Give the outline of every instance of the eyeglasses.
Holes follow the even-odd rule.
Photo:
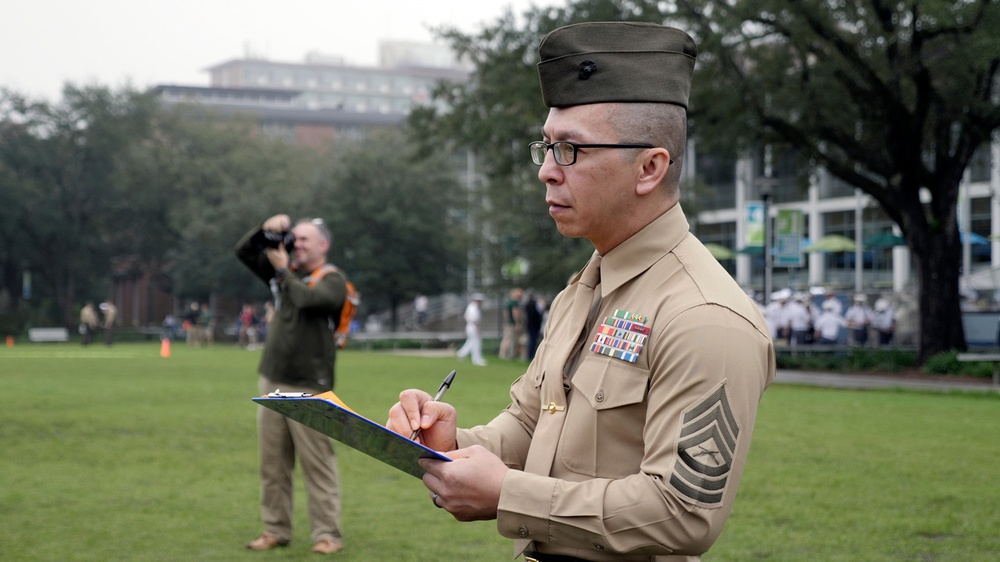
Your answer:
[[[649,148],[656,148],[651,144],[581,144],[568,141],[558,141],[551,143],[540,141],[529,142],[529,151],[533,162],[540,167],[544,162],[547,152],[551,147],[557,164],[567,166],[574,164],[577,159],[578,149],[583,148],[620,148],[624,149]]]

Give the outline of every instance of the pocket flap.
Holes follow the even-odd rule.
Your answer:
[[[646,395],[649,377],[648,371],[632,364],[608,358],[593,357],[584,360],[573,377],[571,384],[582,398],[586,399],[595,410],[604,410],[641,402]]]

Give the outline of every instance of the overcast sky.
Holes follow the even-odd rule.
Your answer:
[[[156,84],[208,85],[207,67],[251,53],[274,61],[301,62],[310,51],[342,56],[351,64],[370,65],[377,61],[377,43],[383,39],[431,41],[429,26],[452,25],[470,32],[498,18],[508,6],[518,15],[532,6],[564,6],[567,0],[287,0],[283,2],[253,0],[0,0],[0,86],[30,95],[58,101],[64,81],[80,85],[95,84],[117,88],[129,83],[140,89]]]

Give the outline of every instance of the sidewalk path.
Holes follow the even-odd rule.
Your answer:
[[[776,383],[807,385],[834,388],[863,390],[880,389],[904,389],[949,392],[1000,393],[1000,387],[993,386],[991,379],[982,379],[982,382],[971,382],[967,379],[953,380],[930,378],[833,373],[783,369],[779,369],[776,374]],[[450,349],[398,349],[390,352],[401,355],[432,357],[443,357],[454,356],[455,351]]]
[[[809,385],[848,389],[907,389],[951,392],[949,391],[969,392],[1000,393],[1000,387],[993,386],[989,379],[984,379],[983,383],[976,382],[954,381],[871,375],[829,373],[779,369],[776,375],[776,382],[780,383]]]

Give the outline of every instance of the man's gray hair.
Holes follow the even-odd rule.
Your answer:
[[[332,244],[332,235],[322,218],[302,218],[296,224],[296,226],[304,224],[310,224],[315,226],[323,239]]]

